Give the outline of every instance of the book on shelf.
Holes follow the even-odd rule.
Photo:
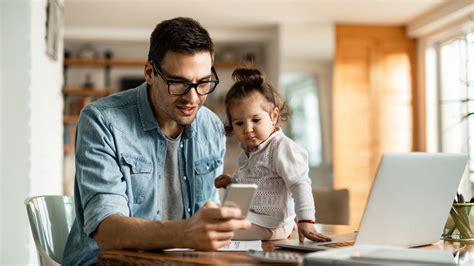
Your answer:
[[[70,96],[72,97],[67,97],[65,100],[64,114],[67,115],[79,115],[81,110],[88,104],[93,100],[92,97],[88,96]]]
[[[80,99],[79,106],[79,112],[92,101],[91,97],[83,97]]]

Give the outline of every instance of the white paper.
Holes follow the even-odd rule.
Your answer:
[[[263,249],[261,248],[262,242],[261,240],[243,241],[233,241],[235,240],[231,241],[226,245],[218,249],[217,251],[246,251],[253,250],[262,251]],[[171,249],[166,249],[162,251],[171,252],[177,252],[194,251],[194,249],[186,248],[169,248]]]
[[[171,248],[169,249],[165,249],[162,251],[171,252],[179,252],[190,251],[194,251],[194,249],[186,248]]]
[[[261,240],[241,241],[234,241],[234,240],[230,242],[225,246],[220,248],[216,251],[244,251],[255,250],[262,251],[262,242]]]

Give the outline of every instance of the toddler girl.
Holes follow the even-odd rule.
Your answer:
[[[235,83],[228,92],[225,98],[226,111],[228,120],[226,127],[226,133],[235,135],[241,145],[242,150],[239,160],[239,171],[232,176],[222,175],[216,178],[215,183],[216,188],[225,187],[231,183],[253,183],[259,186],[251,206],[251,210],[246,218],[252,222],[252,228],[235,232],[234,239],[242,240],[249,239],[274,240],[287,238],[291,233],[294,227],[295,216],[298,223],[299,241],[303,241],[304,237],[316,241],[326,241],[331,239],[315,231],[314,227],[315,219],[315,211],[310,180],[308,176],[308,170],[307,152],[286,136],[278,125],[280,121],[286,120],[288,116],[284,103],[276,90],[270,85],[264,81],[264,77],[259,70],[251,68],[237,68],[232,75]]]

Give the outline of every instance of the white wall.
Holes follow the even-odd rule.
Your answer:
[[[282,24],[280,27],[280,42],[282,61],[286,64],[314,64],[314,62],[327,62],[333,60],[335,47],[334,24]]]
[[[46,27],[38,27],[38,25],[44,25],[46,16],[46,4],[47,0],[34,0],[32,6],[32,21],[31,25],[32,29],[31,36],[32,46],[30,47],[31,53],[31,83],[29,89],[31,99],[29,103],[30,111],[30,145],[31,149],[30,158],[31,163],[30,176],[32,181],[30,195],[35,195],[55,193],[62,194],[62,170],[63,148],[63,134],[62,123],[63,117],[62,112],[63,106],[62,85],[63,81],[62,74],[63,51],[62,38],[59,44],[56,61],[51,59],[46,55],[46,42],[43,40],[46,33]]]
[[[36,255],[24,204],[25,197],[42,194],[62,194],[62,99],[61,95],[62,73],[62,58],[54,62],[45,55],[46,0],[4,0],[1,7],[2,29],[1,27],[2,45],[1,69],[2,73],[1,115],[0,156],[2,164],[0,169],[1,184],[0,189],[2,221],[1,253],[0,264],[27,264],[36,263]]]
[[[29,36],[31,32],[30,5],[26,0],[14,2],[10,0],[2,4],[2,57],[2,90],[4,90],[2,100],[2,160],[3,158],[1,197],[2,213],[2,227],[3,235],[1,240],[3,248],[0,264],[25,263],[29,261],[27,246],[29,239],[28,223],[25,214],[25,209],[21,201],[28,195],[29,187],[29,158],[30,148],[28,142],[30,134],[28,127],[29,122],[28,107],[29,98],[28,89],[31,81],[29,77],[29,69],[31,64],[29,59],[31,55],[29,50],[30,44]],[[6,247],[16,247],[14,251]]]
[[[3,78],[3,55],[4,51],[3,46],[3,39],[2,37],[4,32],[3,28],[4,22],[4,17],[5,17],[3,13],[5,9],[3,3],[5,2],[0,1],[0,193],[2,193],[3,183],[3,151],[3,143],[2,139],[4,125],[3,122],[3,105],[4,107],[3,101],[4,97],[3,96],[4,85]],[[2,204],[3,200],[2,198],[0,202],[0,239],[3,239],[3,204]],[[3,241],[0,241],[0,263],[1,263],[3,255],[2,256],[3,250]]]

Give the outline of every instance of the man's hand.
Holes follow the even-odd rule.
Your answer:
[[[227,175],[219,175],[215,180],[215,187],[218,188],[224,188],[231,184],[231,178]]]
[[[227,244],[232,239],[234,235],[233,231],[250,228],[251,224],[248,220],[240,219],[241,215],[241,212],[239,208],[231,207],[219,207],[215,204],[211,202],[207,202],[195,215],[188,220],[187,219],[184,227],[183,225],[183,240],[185,244],[185,247],[193,248],[199,250],[215,250]]]
[[[301,243],[303,242],[305,237],[311,240],[319,242],[329,241],[332,239],[322,234],[318,233],[313,224],[309,223],[298,223],[298,230],[299,240]]]

